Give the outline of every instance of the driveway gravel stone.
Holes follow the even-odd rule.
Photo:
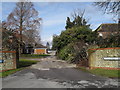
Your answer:
[[[118,79],[112,79],[104,77],[94,75],[87,72],[84,72],[80,70],[74,68],[77,66],[74,64],[70,64],[62,60],[57,60],[55,56],[51,56],[43,59],[38,59],[41,61],[31,66],[30,67],[23,70],[17,72],[13,74],[8,76],[8,77],[2,79],[3,85],[2,83],[3,88],[118,88],[119,86],[119,84]]]

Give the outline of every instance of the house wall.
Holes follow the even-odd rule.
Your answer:
[[[119,62],[120,64],[120,60],[105,60],[102,58],[107,57],[120,57],[120,48],[101,48],[97,49],[89,49],[89,53],[88,51],[89,55],[89,67],[92,69],[97,68],[112,69],[120,69]]]
[[[47,54],[47,52],[46,48],[40,49],[39,47],[38,49],[34,49],[34,54]]]
[[[112,34],[116,34],[118,32],[111,33],[113,32],[98,32],[100,37],[102,35],[103,38],[107,38],[108,36]]]
[[[103,38],[105,38],[109,35],[111,35],[107,32],[98,32],[100,37],[101,34]]]
[[[16,52],[14,51],[1,51],[0,54],[0,60],[3,60],[3,64],[1,61],[0,64],[0,72],[9,70],[14,69],[16,69]]]

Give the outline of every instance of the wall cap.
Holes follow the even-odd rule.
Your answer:
[[[102,48],[90,49],[87,50],[101,50],[112,49],[120,49],[120,47],[115,47],[113,48]]]
[[[0,53],[16,53],[16,51],[0,51]]]

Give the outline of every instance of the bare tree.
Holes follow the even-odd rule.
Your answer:
[[[86,10],[76,9],[71,13],[72,18],[74,19],[78,16],[80,16],[82,19],[84,17],[85,11]]]
[[[19,39],[21,44],[20,43],[20,47],[22,44],[22,36],[23,32],[25,32],[27,30],[38,30],[40,28],[40,24],[41,18],[38,17],[38,12],[36,11],[32,2],[28,2],[22,1],[24,2],[18,2],[16,3],[16,7],[14,9],[9,15],[7,19],[7,29],[9,30],[16,31],[17,29],[18,33],[19,31],[20,37]],[[20,49],[21,52],[21,47]]]
[[[83,10],[79,9],[75,9],[71,14],[71,18],[72,17],[74,21],[72,22],[75,24],[83,25],[90,26],[88,23],[89,19],[86,19],[85,16],[85,9]]]
[[[27,37],[27,39],[25,43],[29,44],[33,46],[37,43],[40,43],[40,38],[39,31],[35,30],[26,30],[26,32],[25,30],[23,34]]]
[[[110,13],[114,14],[114,17],[117,16],[117,19],[120,20],[120,15],[119,17],[120,13],[120,1],[118,0],[105,0],[105,2],[94,2],[94,6],[95,5],[101,8],[104,12],[104,13],[108,13],[106,14]],[[115,19],[114,20],[115,22]],[[118,22],[119,22],[119,21],[118,20]]]

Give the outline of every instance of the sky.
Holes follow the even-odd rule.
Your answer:
[[[35,8],[39,13],[39,17],[43,18],[42,19],[41,27],[40,29],[41,41],[43,45],[46,45],[47,42],[52,43],[52,36],[55,34],[59,35],[61,32],[61,31],[65,30],[66,19],[67,17],[71,17],[71,13],[76,9],[84,10],[85,8],[85,18],[89,20],[88,23],[92,25],[90,26],[92,30],[95,30],[100,24],[105,23],[116,23],[113,20],[113,15],[111,14],[104,14],[102,10],[99,8],[93,5],[93,2],[33,2]],[[2,20],[6,20],[6,19],[10,12],[12,12],[15,7],[15,2],[2,2],[2,7],[1,7],[0,7],[0,12],[2,9],[2,15],[0,15],[1,18],[2,16]],[[0,2],[0,6],[1,6],[1,4]]]

